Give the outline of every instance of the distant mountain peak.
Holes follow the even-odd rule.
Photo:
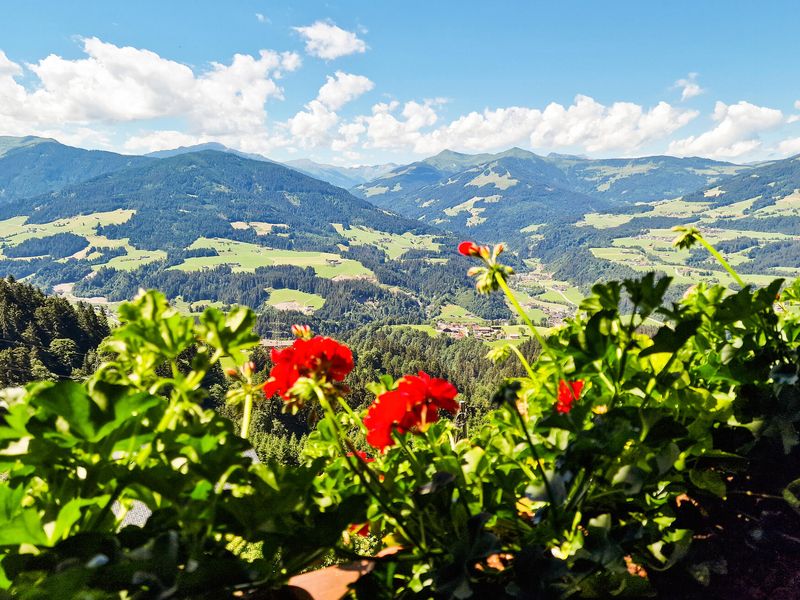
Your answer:
[[[218,142],[207,142],[205,143],[188,146],[182,146],[172,149],[162,150],[149,153],[146,156],[160,159],[173,157],[183,154],[187,154],[211,150],[212,151],[222,152],[235,155],[252,160],[267,162],[277,162],[259,154],[243,152],[226,146]]]
[[[581,155],[567,154],[565,153],[549,152],[546,157],[550,159],[556,159],[579,160],[590,160],[586,155]]]
[[[286,161],[284,164],[300,172],[342,188],[349,189],[365,182],[382,176],[398,167],[395,163],[346,167],[316,162],[310,159],[305,158]]]
[[[10,151],[21,148],[33,146],[44,143],[58,143],[57,141],[51,138],[45,138],[34,136],[25,136],[21,137],[7,136],[0,136],[0,156],[4,155]]]

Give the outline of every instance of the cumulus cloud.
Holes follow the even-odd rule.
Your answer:
[[[414,101],[405,102],[399,116],[396,112],[400,105],[396,100],[388,103],[377,103],[372,108],[372,114],[368,116],[363,115],[356,118],[356,123],[363,125],[366,135],[365,147],[387,149],[393,149],[412,148],[414,152],[425,152],[422,146],[424,137],[422,129],[434,125],[438,119],[437,115],[430,101],[421,103]]]
[[[271,153],[277,149],[290,153],[306,147],[336,153],[340,159],[354,159],[369,150],[396,153],[395,160],[403,160],[411,154],[430,155],[447,148],[469,152],[498,151],[517,144],[543,152],[552,150],[603,155],[628,156],[658,150],[681,156],[697,155],[728,159],[800,152],[800,138],[792,137],[763,148],[760,133],[799,120],[798,116],[741,101],[730,105],[717,101],[710,130],[677,139],[675,133],[698,117],[699,112],[663,101],[649,107],[630,102],[602,103],[587,95],[577,95],[571,103],[491,108],[448,117],[441,99],[380,102],[346,119],[340,109],[377,87],[369,78],[339,70],[328,76],[315,97],[284,122],[268,122],[267,103],[283,98],[283,75],[302,66],[298,53],[262,50],[255,54],[235,54],[229,61],[212,63],[200,70],[144,49],[117,46],[93,37],[80,40],[83,55],[75,60],[51,55],[30,64],[17,63],[0,49],[0,135],[40,135],[76,145],[142,152],[214,141],[248,152]],[[329,23],[320,21],[298,29],[305,39],[308,53],[330,59],[367,49],[362,39]],[[684,99],[696,95],[697,75],[678,81]]]
[[[787,139],[780,142],[778,146],[778,150],[780,154],[787,156],[791,156],[796,154],[800,154],[800,137],[797,138]]]
[[[297,69],[301,62],[297,53],[262,50],[255,56],[236,53],[229,64],[212,63],[207,71],[197,74],[188,66],[162,57],[152,51],[130,47],[119,47],[95,38],[82,39],[85,58],[70,60],[53,54],[25,68],[38,80],[30,91],[15,80],[23,73],[22,67],[0,52],[0,129],[9,130],[24,128],[29,132],[39,132],[53,128],[92,124],[104,126],[169,118],[181,118],[185,123],[185,134],[197,137],[224,136],[230,139],[251,135],[253,131],[264,128],[266,121],[265,103],[271,98],[282,98],[282,89],[276,82],[283,72]]]
[[[410,146],[417,153],[435,153],[446,148],[468,151],[487,151],[501,149],[514,145],[526,145],[545,149],[572,148],[590,152],[632,152],[643,145],[660,139],[684,126],[698,115],[697,111],[679,109],[663,102],[648,110],[637,104],[621,102],[606,106],[587,96],[579,95],[569,107],[554,102],[542,109],[527,107],[508,107],[468,113],[438,127],[430,129],[440,120],[436,111],[437,101],[406,102],[398,116],[399,102],[383,103],[373,106],[372,115],[358,117],[357,121],[365,126],[365,146],[379,148],[398,148]]]
[[[367,47],[365,42],[359,38],[355,33],[344,30],[332,23],[324,21],[316,21],[312,25],[294,28],[305,40],[305,50],[307,54],[327,60],[332,60],[344,56],[356,53],[364,53]]]
[[[341,71],[337,71],[334,76],[328,76],[325,84],[320,88],[317,99],[330,109],[335,111],[339,109],[347,103],[351,101],[374,88],[374,84],[371,80],[364,76],[345,73]]]
[[[676,140],[669,144],[668,153],[678,156],[688,156],[693,155],[723,159],[732,159],[752,152],[762,146],[758,133],[775,128],[784,122],[784,117],[780,110],[759,106],[743,101],[730,105],[717,101],[712,118],[718,123],[715,127],[699,135]]]
[[[800,115],[790,115],[787,119],[787,123],[792,123],[800,121]],[[794,103],[794,107],[799,110],[800,110],[800,100],[799,100]]]
[[[698,73],[693,72],[688,74],[687,78],[678,79],[675,83],[674,87],[681,89],[681,100],[685,101],[702,94],[706,91],[697,83]]]
[[[315,147],[325,145],[329,138],[329,130],[339,122],[339,116],[321,102],[315,99],[308,103],[303,111],[299,111],[296,115],[287,121],[287,127],[292,137],[292,142],[303,147]]]
[[[335,112],[348,103],[374,87],[374,83],[366,77],[338,71],[332,76],[328,76],[325,83],[319,90],[316,98],[305,105],[304,110],[300,111],[287,121],[285,126],[291,136],[291,143],[304,147],[315,147],[332,144],[336,138],[329,131],[339,123],[339,115]],[[357,141],[357,136],[363,126],[357,125],[353,127],[346,127],[340,131],[341,138],[336,145],[340,151],[349,145],[347,140]]]
[[[181,131],[173,130],[159,130],[131,136],[127,139],[124,145],[125,150],[134,153],[145,153],[160,150],[171,149],[183,146],[191,146],[204,143],[212,140],[211,138],[201,135],[192,135]]]

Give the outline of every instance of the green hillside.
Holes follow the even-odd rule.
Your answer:
[[[678,197],[736,174],[747,171],[748,167],[699,158],[678,158],[662,156],[627,159],[594,160],[555,154],[542,157],[518,147],[501,153],[472,155],[446,151],[435,156],[394,170],[376,179],[353,188],[353,192],[381,207],[390,207],[404,215],[436,226],[481,238],[520,243],[524,237],[537,239],[537,235],[524,235],[533,228],[556,223],[575,223],[586,213],[611,211],[615,207]]]
[[[433,317],[441,304],[459,304],[484,318],[504,317],[509,313],[502,301],[481,299],[471,288],[463,259],[455,253],[456,238],[422,223],[410,220],[355,197],[346,191],[276,163],[252,160],[230,152],[183,152],[110,173],[0,207],[0,274],[29,279],[47,289],[57,287],[72,299],[91,298],[93,302],[111,304],[133,297],[141,287],[159,287],[189,313],[197,306],[243,304],[262,310],[261,332],[285,336],[290,324],[307,316],[330,330],[343,330],[374,321],[396,324],[422,324]]]
[[[98,176],[128,168],[149,163],[153,159],[137,156],[128,156],[107,152],[85,150],[64,145],[50,139],[31,137],[18,138],[0,136],[0,205],[7,204],[17,200],[58,190],[67,185],[83,182]]]

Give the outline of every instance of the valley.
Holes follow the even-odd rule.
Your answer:
[[[522,340],[521,329],[509,319],[509,305],[475,294],[454,249],[459,239],[507,243],[514,256],[516,295],[529,316],[545,333],[572,314],[595,280],[656,270],[673,278],[679,290],[700,281],[732,286],[731,276],[699,252],[673,248],[674,224],[697,226],[754,285],[800,273],[800,160],[793,158],[755,165],[665,157],[598,160],[562,155],[541,156],[516,148],[497,154],[471,155],[448,151],[415,163],[347,171],[306,161],[287,166],[213,144],[138,157],[88,152],[39,138],[4,138],[0,160],[0,181],[6,182],[0,200],[0,268],[4,274],[36,283],[73,301],[83,299],[112,308],[144,287],[163,288],[179,310],[194,315],[207,306],[249,305],[259,311],[264,332],[275,339],[295,320],[309,319],[320,327],[346,331],[372,322],[411,327],[439,336],[474,337],[489,342]],[[35,185],[11,174],[23,162],[35,169],[44,157],[57,163],[60,171]],[[349,192],[332,184],[354,183]]]

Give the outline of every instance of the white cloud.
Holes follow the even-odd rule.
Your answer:
[[[542,109],[523,107],[508,107],[468,113],[434,129],[429,129],[440,120],[435,110],[437,101],[405,103],[400,118],[395,114],[400,105],[396,102],[375,104],[371,116],[362,116],[355,119],[366,126],[365,146],[379,148],[400,148],[409,147],[419,154],[436,153],[446,148],[467,151],[487,151],[507,148],[514,145],[523,145],[546,149],[571,148],[589,152],[615,152],[630,153],[643,145],[661,139],[685,125],[699,114],[695,111],[675,108],[663,102],[648,110],[634,103],[618,102],[606,107],[588,96],[579,95],[569,107],[553,103]]]
[[[633,151],[644,144],[660,139],[683,127],[698,115],[697,111],[678,109],[662,101],[647,111],[642,106],[628,102],[616,102],[607,107],[587,96],[579,95],[568,109],[553,102],[543,111],[540,122],[531,134],[531,144],[535,147],[580,147],[589,152],[603,152],[614,151],[626,153]]]
[[[316,21],[312,25],[293,28],[306,40],[305,49],[307,54],[328,60],[332,60],[344,56],[356,53],[364,53],[367,47],[365,42],[359,38],[355,33],[344,30],[332,23],[321,21]]]
[[[22,70],[20,66],[10,60],[4,52],[0,49],[0,77],[14,77],[22,74]]]
[[[361,122],[350,123],[342,124],[338,129],[339,137],[331,141],[331,149],[336,152],[347,151],[358,143],[361,135],[366,132],[366,126]]]
[[[791,156],[796,154],[800,154],[800,137],[797,138],[787,139],[780,142],[778,146],[778,150],[780,154],[787,156]]]
[[[315,97],[284,122],[268,122],[267,103],[283,98],[283,75],[302,66],[298,53],[263,50],[253,55],[235,54],[229,61],[212,63],[202,69],[193,68],[144,49],[121,47],[91,37],[80,41],[84,55],[75,60],[51,55],[30,64],[16,63],[0,49],[0,135],[42,135],[76,145],[142,152],[214,141],[248,152],[270,154],[277,149],[286,154],[313,147],[321,153],[337,153],[328,160],[355,160],[360,156],[404,160],[411,154],[430,155],[447,148],[469,152],[498,151],[517,144],[544,152],[553,150],[607,156],[627,156],[666,149],[669,154],[710,156],[716,158],[763,157],[769,153],[786,155],[800,152],[800,138],[783,135],[784,140],[762,148],[760,133],[799,120],[800,116],[743,102],[730,105],[717,102],[710,130],[674,140],[674,133],[698,117],[698,111],[661,101],[651,107],[629,102],[601,103],[586,95],[577,95],[572,103],[488,108],[447,118],[443,98],[400,102],[394,100],[373,104],[371,111],[346,119],[339,113],[344,106],[377,87],[369,78],[338,70],[328,76]],[[326,58],[365,51],[366,45],[354,35],[326,22],[318,22],[300,31],[307,40],[307,52]],[[697,83],[693,73],[679,83],[686,98],[689,83]],[[793,106],[800,112],[800,99]]]
[[[185,124],[185,134],[196,137],[223,136],[230,140],[251,138],[256,131],[262,137],[266,122],[265,102],[273,98],[282,98],[282,90],[276,82],[283,72],[297,69],[301,63],[298,54],[261,50],[257,56],[236,53],[229,64],[212,63],[206,72],[196,73],[186,65],[163,58],[151,51],[129,47],[119,47],[95,38],[82,39],[85,58],[69,60],[53,54],[25,68],[38,79],[37,85],[29,91],[14,79],[24,73],[21,67],[0,53],[0,130],[9,131],[23,129],[28,133],[79,126],[107,127],[119,123],[141,122],[169,118],[181,119]],[[254,144],[252,139],[236,145]]]
[[[263,14],[258,12],[254,14],[258,22],[263,23],[270,23],[270,20]]]
[[[698,73],[693,72],[688,74],[687,78],[678,79],[673,86],[682,90],[681,96],[681,100],[685,101],[702,94],[706,91],[697,83]]]
[[[333,76],[328,76],[315,99],[305,105],[304,110],[298,112],[286,122],[285,127],[291,135],[291,143],[307,148],[322,146],[332,146],[336,139],[329,131],[339,123],[339,115],[335,112],[349,102],[374,88],[374,83],[366,77],[337,71]],[[359,133],[364,129],[363,125],[356,124],[353,126],[341,128],[339,132],[341,139],[336,142],[336,149],[342,150],[350,145],[348,140],[357,141]]]
[[[337,70],[334,76],[328,76],[325,84],[320,88],[317,99],[330,109],[335,111],[339,109],[347,103],[374,88],[374,83],[368,78],[363,76],[345,73]]]
[[[190,146],[212,141],[210,138],[188,134],[184,132],[173,130],[160,130],[132,136],[126,140],[124,147],[126,151],[133,153],[146,153],[161,150],[171,149],[183,146]]]
[[[372,115],[356,117],[356,122],[364,126],[367,139],[365,143],[365,147],[388,149],[406,149],[411,148],[415,152],[424,152],[420,145],[424,139],[424,134],[419,130],[434,125],[438,118],[431,102],[418,103],[414,101],[405,102],[399,118],[394,114],[400,105],[396,100],[389,103],[378,103],[372,107]]]
[[[717,101],[712,118],[718,123],[715,127],[699,135],[673,141],[669,144],[668,153],[679,156],[688,156],[693,155],[723,159],[730,159],[742,156],[757,150],[761,145],[758,133],[777,127],[785,121],[781,110],[758,106],[743,101],[730,105]]]
[[[286,125],[292,137],[292,143],[298,144],[303,147],[315,147],[325,145],[329,140],[329,130],[337,124],[339,119],[337,114],[332,111],[321,102],[315,99],[308,103],[303,111],[297,113],[287,121]]]

